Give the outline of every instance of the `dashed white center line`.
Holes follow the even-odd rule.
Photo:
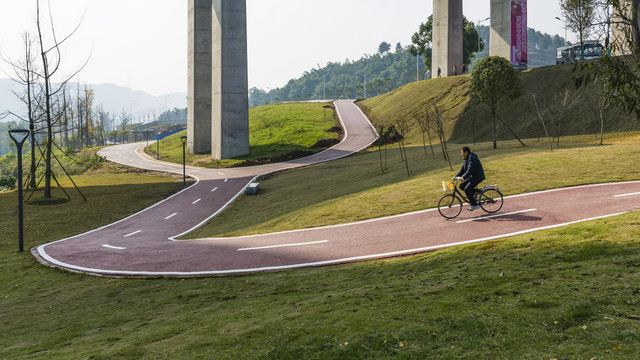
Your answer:
[[[211,192],[215,192],[218,188],[219,187],[216,187],[212,189]]]
[[[129,237],[139,233],[143,231],[142,230],[138,230],[134,232],[126,235],[123,236],[125,237]]]
[[[525,210],[507,213],[481,217],[477,218],[470,219],[457,221],[457,223],[461,223],[477,221],[481,221],[485,219],[493,218],[511,215],[524,213],[527,212],[535,211],[538,209],[529,209]]]
[[[198,199],[193,202],[191,203],[194,204],[195,204],[199,202],[200,201],[202,200],[200,199]]]
[[[106,244],[101,245],[106,248],[118,250],[126,250],[126,248],[122,247],[113,246]]]
[[[165,220],[167,220],[177,215],[177,213],[174,213],[170,215],[165,218]]]
[[[636,192],[636,193],[623,194],[615,195],[613,196],[616,197],[622,197],[631,196],[640,195],[640,192]]]
[[[259,247],[247,248],[243,248],[236,250],[239,251],[246,251],[257,250],[268,249],[284,247],[288,247],[301,246],[317,244],[323,243],[327,243],[328,241],[329,240],[324,240],[322,241],[308,242],[304,243],[288,244],[276,245]]]
[[[229,179],[225,179],[224,182],[226,183],[228,180]]]

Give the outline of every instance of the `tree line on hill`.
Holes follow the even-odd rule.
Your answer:
[[[426,27],[428,44],[423,44],[426,48],[421,51],[416,51],[416,41],[410,46],[404,46],[400,43],[396,43],[395,50],[388,42],[382,42],[374,54],[365,54],[358,60],[347,59],[343,62],[330,62],[324,67],[304,72],[301,77],[289,80],[283,87],[267,91],[254,87],[249,90],[249,103],[251,107],[282,102],[370,97],[391,91],[412,82],[430,77],[431,52],[430,47],[430,28],[427,23],[421,25],[414,38]],[[555,64],[556,48],[565,44],[565,39],[557,35],[551,35],[529,28],[528,37],[529,64],[530,68]],[[465,19],[465,45],[469,72],[479,60],[489,55],[489,36],[490,28],[486,26],[476,26]],[[480,40],[478,45],[478,35]]]

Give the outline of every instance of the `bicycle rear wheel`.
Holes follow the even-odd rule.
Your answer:
[[[460,198],[451,194],[447,194],[440,199],[438,205],[438,210],[441,215],[447,219],[451,219],[457,217],[461,213],[462,209],[462,202]]]
[[[503,195],[499,190],[495,189],[488,189],[481,192],[478,203],[483,210],[489,213],[494,213],[498,211],[502,208],[503,204]]]

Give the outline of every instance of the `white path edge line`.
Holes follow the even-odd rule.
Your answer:
[[[68,269],[72,269],[72,265],[63,266],[64,263],[58,261],[50,257],[43,248],[49,245],[68,240],[104,229],[127,220],[159,205],[198,184],[200,180],[197,176],[191,175],[197,180],[194,184],[167,198],[149,207],[116,222],[91,230],[87,232],[35,247],[35,252],[48,262],[55,265],[64,267]],[[609,186],[619,184],[623,184],[640,183],[639,180],[585,185],[555,189],[546,190],[523,194],[512,195],[504,198],[513,198],[538,194],[585,187]],[[239,196],[244,192],[244,187],[221,208],[209,217],[194,227],[182,233],[169,238],[168,240],[175,241],[181,241],[175,239],[194,230],[201,226],[219,213],[235,200]],[[386,217],[355,222],[344,224],[340,224],[316,228],[317,229],[346,226],[398,217],[407,216],[419,213],[423,213],[438,210],[435,208]],[[286,231],[268,234],[244,236],[237,238],[242,238],[305,231],[309,229],[300,229],[298,230]],[[228,274],[233,272],[208,272],[200,274],[204,275]],[[344,123],[340,115],[339,110],[336,108],[339,118],[344,128]],[[606,216],[614,216],[626,213],[624,212]],[[249,183],[253,181],[263,174],[254,177]],[[213,240],[211,239],[198,239],[189,241],[206,240]],[[365,118],[369,123],[372,126],[370,121],[365,114]],[[247,272],[249,271],[235,271],[235,273]],[[346,133],[343,142],[347,139]],[[112,274],[117,274],[117,271],[113,271]],[[370,144],[359,150],[367,148]],[[352,105],[359,109],[353,102]],[[349,154],[342,156],[345,157],[351,155]],[[339,146],[342,142],[333,147]],[[326,162],[327,161],[321,161],[317,163]],[[140,276],[146,274],[136,274]],[[448,247],[453,245],[444,245]],[[250,270],[253,271],[261,271],[259,270]]]
[[[233,197],[219,209],[194,227],[167,239],[173,241],[182,241],[177,239],[179,237],[189,233],[200,227],[216,216],[232,203],[238,197],[245,192],[246,185]],[[346,153],[339,157],[328,160],[323,160],[311,163],[303,166],[310,166],[321,163],[332,161],[346,157],[361,151],[369,147],[377,139],[374,139],[367,145],[355,151]],[[348,132],[339,110],[337,106],[335,106],[339,119],[345,132],[343,140],[338,144],[318,154],[331,150],[345,142],[348,138]],[[375,129],[368,118],[362,111],[361,109],[352,102],[351,105],[357,108],[364,117],[364,119],[368,122],[371,129]],[[247,185],[255,181],[259,177],[271,173],[279,171],[280,170],[273,170],[257,175],[248,182]],[[211,240],[209,239],[199,239],[195,240],[190,240],[188,241],[207,240]],[[346,226],[351,224],[342,224],[337,226]],[[408,214],[400,214],[399,216],[403,216]],[[372,222],[378,219],[371,219]],[[434,209],[429,209],[429,211],[436,210]],[[289,232],[281,232],[285,234]],[[226,182],[229,179],[225,179]]]
[[[495,218],[500,217],[529,212],[538,210],[536,209],[526,209],[528,210],[524,210],[507,213],[492,215],[487,216],[483,216],[476,218],[464,220],[457,221],[456,223],[463,223],[477,221],[481,221],[487,219]]]
[[[327,240],[324,240],[320,241],[316,241],[303,243],[287,244],[275,245],[258,247],[246,248],[237,249],[237,251],[247,251],[258,250],[269,249],[285,247],[291,247],[302,246],[326,243],[329,241]]]
[[[629,212],[620,212],[601,216],[578,220],[565,223],[552,225],[505,234],[453,243],[432,246],[391,252],[336,259],[323,261],[276,266],[227,270],[196,271],[194,272],[160,272],[138,271],[126,271],[95,269],[72,265],[63,263],[52,258],[45,253],[42,255],[45,260],[53,264],[69,270],[91,273],[100,275],[131,276],[188,276],[219,275],[271,271],[331,265],[359,261],[378,259],[420,253],[444,248],[510,237],[543,230],[561,227],[578,223],[621,215]]]
[[[166,220],[168,220],[177,215],[179,213],[174,213],[164,218]]]
[[[262,234],[248,235],[233,237],[233,239],[241,239],[257,237],[271,236],[316,230],[353,226],[373,222],[383,221],[408,216],[426,213],[436,211],[438,208],[431,208],[429,209],[419,210],[411,212],[388,216],[352,222],[348,223],[328,225],[314,228],[289,230]],[[640,183],[640,181],[626,181],[624,182],[602,183],[598,184],[584,185],[546,190],[530,193],[505,196],[504,199],[516,198],[531,195],[540,194],[565,190],[569,190],[588,187],[609,186],[621,184],[631,184]],[[229,240],[229,238],[204,238],[200,239],[195,239],[183,240],[186,241],[200,241],[223,240]],[[175,239],[187,233],[186,232],[169,239],[173,241],[182,241]],[[242,192],[239,192],[235,197],[239,196]],[[192,231],[196,228],[189,230]]]
[[[613,196],[616,197],[622,197],[631,196],[640,195],[640,192],[636,192],[636,193],[623,194],[615,195]]]
[[[106,248],[118,250],[126,250],[126,248],[125,247],[121,247],[113,246],[106,244],[101,245]]]
[[[49,243],[40,245],[36,247],[37,252],[43,257],[48,256],[44,250],[45,247],[49,245],[69,240],[92,233],[102,230],[123,222],[129,219],[139,215],[175,197],[186,191],[192,187],[197,185],[200,181],[199,177],[193,176],[197,181],[192,185],[165,199],[127,217],[117,221],[89,231]]]
[[[125,237],[129,237],[139,233],[143,231],[142,230],[138,230],[136,231],[126,235],[123,236]]]

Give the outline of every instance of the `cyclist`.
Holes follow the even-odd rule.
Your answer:
[[[466,146],[461,149],[461,155],[463,158],[463,163],[460,170],[453,179],[460,178],[462,181],[459,186],[460,190],[464,191],[471,205],[468,211],[473,211],[479,209],[475,196],[476,186],[484,180],[485,180],[485,176],[482,165],[477,155],[471,151],[469,147]]]

